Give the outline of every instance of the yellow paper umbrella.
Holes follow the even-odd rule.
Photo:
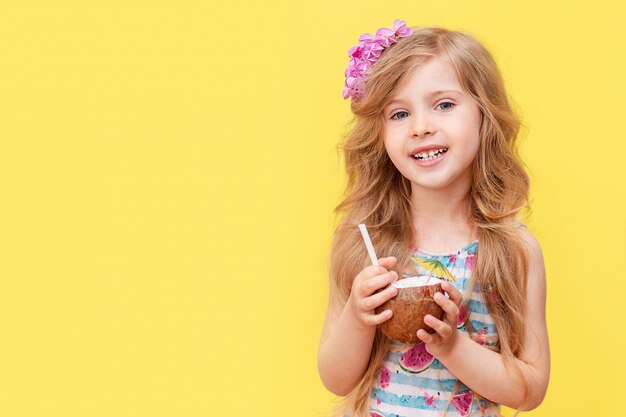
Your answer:
[[[433,275],[439,278],[446,279],[451,281],[456,282],[455,278],[442,262],[436,259],[423,258],[419,257],[413,257],[412,260],[421,266],[425,269],[433,273]]]

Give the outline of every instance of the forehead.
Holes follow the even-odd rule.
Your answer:
[[[449,59],[445,59],[438,57],[433,57],[418,66],[408,73],[401,83],[395,95],[390,98],[389,104],[398,101],[407,100],[411,97],[417,96],[427,98],[441,93],[460,94],[464,94],[453,66]]]

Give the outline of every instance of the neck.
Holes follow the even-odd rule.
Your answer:
[[[423,222],[434,223],[445,223],[462,221],[466,223],[469,211],[469,205],[467,193],[455,194],[443,194],[430,190],[421,190],[418,192],[414,189],[411,196],[412,204],[412,212],[415,220],[418,224]]]
[[[451,189],[435,190],[420,187],[412,183],[411,208],[416,232],[419,240],[424,237],[433,236],[435,240],[454,240],[458,239],[464,241],[476,238],[469,222],[469,212],[470,208],[468,195],[469,181],[465,184],[460,184]]]

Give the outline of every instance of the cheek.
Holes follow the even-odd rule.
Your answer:
[[[465,151],[473,155],[476,154],[479,147],[480,141],[479,124],[469,123],[460,126],[456,133],[461,140]]]
[[[463,150],[462,163],[464,166],[471,165],[476,158],[478,154],[479,144],[479,139],[477,135],[475,136],[470,136],[465,138],[466,140],[465,145]]]
[[[383,141],[385,150],[389,158],[393,161],[395,161],[397,153],[398,153],[397,147],[392,140],[385,138]]]
[[[388,157],[397,168],[402,164],[403,158],[403,151],[401,147],[397,145],[389,144],[385,143],[385,147],[386,151]]]
[[[468,140],[469,149],[473,156],[477,154],[480,144],[480,137],[478,132],[476,131],[467,138]]]

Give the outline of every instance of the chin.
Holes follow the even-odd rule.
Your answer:
[[[440,172],[433,172],[432,175],[425,175],[421,176],[416,180],[411,180],[413,186],[422,189],[432,191],[439,191],[447,189],[458,189],[461,183],[470,184],[469,178],[465,177],[464,173],[460,173],[460,175],[453,175],[456,173]]]
[[[419,179],[421,180],[416,181],[412,181],[412,185],[418,188],[433,191],[442,190],[448,188],[453,182],[445,179],[436,179],[428,180],[424,178]]]

